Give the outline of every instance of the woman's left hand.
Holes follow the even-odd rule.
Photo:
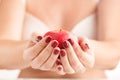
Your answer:
[[[69,39],[64,42],[63,41],[63,45],[64,49],[61,49],[60,54],[60,58],[63,68],[64,73],[67,74],[71,74],[79,72],[81,73],[86,72],[84,71],[88,68],[92,68],[94,65],[95,60],[94,57],[94,53],[92,47],[91,47],[88,39],[83,37],[80,37],[79,40],[79,42],[74,41],[76,40]]]

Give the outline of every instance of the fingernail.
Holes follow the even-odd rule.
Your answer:
[[[82,48],[84,51],[88,51],[86,50],[90,49],[87,43],[85,43]]]
[[[62,65],[61,61],[59,60],[57,60],[56,63],[58,65]]]
[[[51,46],[54,48],[58,46],[58,42],[56,41],[54,41]]]
[[[87,43],[84,45],[85,49],[90,49],[90,48]]]
[[[90,49],[87,43],[86,42],[85,47],[86,49]]]
[[[68,40],[72,46],[74,43],[74,41],[72,39],[68,39]]]
[[[58,55],[59,51],[58,49],[55,49],[54,52],[55,55]]]
[[[69,46],[69,45],[65,40],[63,43],[63,48],[68,48]]]
[[[35,41],[39,42],[42,38],[42,36],[37,36],[37,40]]]
[[[47,43],[48,43],[53,39],[51,37],[47,37],[45,41]]]
[[[61,71],[63,69],[60,67],[58,67],[58,70]]]
[[[66,54],[64,50],[61,50],[60,53],[60,54],[63,58]]]

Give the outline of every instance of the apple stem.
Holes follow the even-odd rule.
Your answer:
[[[62,32],[62,29],[60,29],[60,32]]]

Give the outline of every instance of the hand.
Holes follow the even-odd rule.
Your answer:
[[[43,38],[40,36],[33,35],[32,38],[28,43],[28,45],[27,45],[25,50],[24,51],[23,57],[25,61],[29,62],[30,66],[35,69],[44,70],[50,70],[55,69],[55,67],[56,61],[59,55],[60,51],[59,47],[56,46],[58,46],[58,42],[55,40],[51,40],[51,37],[47,36],[48,37],[43,37]]]
[[[67,41],[63,42],[64,50],[63,48],[60,52],[60,57],[63,68],[64,69],[64,73],[69,74],[77,73],[78,72],[82,73],[88,68],[90,68],[94,66],[94,54],[91,46],[90,45],[89,40],[87,38],[81,37],[80,39],[79,37],[79,42],[74,41],[76,40],[68,39]]]

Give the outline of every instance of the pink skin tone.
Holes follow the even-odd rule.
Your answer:
[[[66,74],[63,72],[63,67],[61,62],[60,61],[59,59],[58,61],[58,57],[60,54],[60,49],[61,48],[57,47],[59,43],[58,42],[58,41],[50,39],[52,38],[48,36],[44,37],[38,36],[35,34],[33,34],[31,41],[30,40],[26,48],[29,48],[24,51],[24,55],[23,56],[25,61],[29,63],[30,63],[30,65],[33,69],[46,70],[54,71],[59,74],[62,75]],[[59,64],[55,63],[58,62],[59,62]]]
[[[87,40],[88,39],[83,38],[79,39],[79,44],[74,40],[73,40],[70,38],[66,40],[62,43],[63,49],[58,48],[59,42],[55,40],[52,40],[52,38],[48,36],[45,37],[37,36],[36,35],[35,39],[33,39],[29,42],[27,47],[28,49],[24,51],[24,55],[23,55],[25,60],[29,62],[31,67],[35,69],[46,70],[54,71],[57,72],[57,73],[62,75],[67,74],[72,74],[78,72],[84,73],[83,72],[87,69],[85,68],[92,67],[94,63],[94,59],[93,54],[91,51],[91,49]]]
[[[79,44],[71,39],[67,39],[69,40],[63,42],[63,47],[65,48],[60,51],[60,56],[62,64],[64,71],[64,73],[68,74],[72,74],[78,72],[78,71],[82,73],[87,69],[85,68],[89,68],[93,67],[94,63],[94,53],[93,55],[92,50],[88,44],[89,44],[87,38],[82,38],[78,41],[80,41]]]
[[[56,40],[52,40],[51,42],[51,37],[45,36],[47,37],[42,38],[41,36],[37,36],[37,38],[33,40],[36,40],[36,44],[35,41],[29,41],[28,46],[25,48],[29,48],[28,49],[24,51],[24,56],[23,54],[24,59],[30,63],[31,67],[35,69],[46,70],[51,70],[56,61],[56,60],[59,55],[60,49],[56,46],[58,46],[58,42]],[[34,42],[34,46],[33,44]],[[32,43],[32,47],[31,45]]]
[[[75,53],[77,53],[73,50],[72,46],[73,47],[75,39],[74,41],[68,37],[76,38],[71,34],[69,34],[69,32],[62,30],[58,31],[60,30],[56,31],[50,31],[45,34],[45,36],[51,36],[52,40],[57,40],[59,42],[59,46],[61,49],[60,53],[62,57],[66,56],[66,55],[68,51],[63,50],[68,48],[69,49],[71,50],[72,48],[72,52],[69,52],[73,54],[73,57],[69,56],[71,57],[67,57],[65,58],[67,59],[63,60],[62,59],[63,63],[62,62],[58,60],[57,61],[57,65],[56,63],[57,67],[57,68],[59,71],[63,71],[62,69],[63,69],[66,70],[67,69],[67,71],[68,72],[64,71],[65,74],[66,74],[66,73],[72,74],[73,73],[78,72],[77,67],[79,67],[83,70],[80,71],[82,72],[86,69],[82,69],[85,67],[81,64],[83,63],[80,63],[78,58],[77,57]],[[80,66],[75,67],[77,66],[73,66],[73,64],[71,65],[70,59],[72,58],[76,61],[77,61],[77,64],[75,64]],[[88,49],[88,45],[86,42],[86,45],[80,45],[83,50],[84,51]],[[71,47],[69,48],[69,46],[71,43]],[[64,66],[65,66],[67,67],[62,68]],[[67,66],[66,65],[66,63],[68,63]],[[69,60],[67,60],[68,58],[69,58]],[[67,68],[66,69],[65,69],[63,68]],[[69,45],[68,43],[69,41]],[[87,44],[87,48],[86,46]],[[73,61],[72,63],[74,63]]]

